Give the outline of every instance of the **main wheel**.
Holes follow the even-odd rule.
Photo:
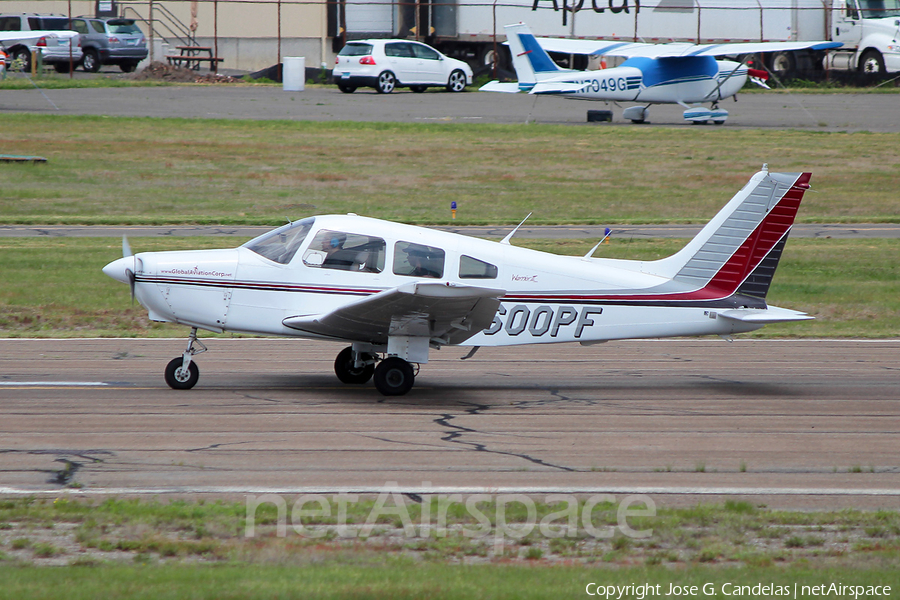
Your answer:
[[[396,86],[396,78],[392,72],[388,71],[384,71],[379,75],[376,86],[376,90],[378,93],[387,94],[392,92]]]
[[[12,61],[16,63],[15,71],[26,72],[30,72],[31,68],[31,53],[28,49],[20,48],[12,53],[10,57]]]
[[[355,86],[351,86],[343,84],[338,84],[338,87],[341,92],[349,94],[349,93],[353,93],[357,89]]]
[[[355,367],[353,357],[352,347],[347,347],[338,354],[334,364],[334,369],[337,376],[340,381],[347,384],[363,384],[369,381],[372,377],[375,370],[374,359],[371,355],[364,355],[364,359],[367,360],[367,364],[360,368]],[[374,362],[368,362],[370,360]]]
[[[82,64],[83,70],[87,72],[99,72],[101,65],[99,56],[96,50],[92,49],[86,49],[84,53]]]
[[[398,357],[389,357],[378,364],[374,371],[374,383],[377,390],[382,394],[386,396],[400,396],[406,394],[413,386],[415,377],[413,369],[409,362]]]
[[[779,78],[784,79],[793,78],[796,74],[796,60],[793,52],[780,52],[773,55],[771,59],[771,69]]]
[[[868,75],[873,74],[881,74],[885,72],[885,66],[883,56],[876,50],[868,50],[863,54],[858,67],[860,73]]]
[[[448,79],[447,90],[451,92],[462,92],[465,88],[467,84],[466,77],[462,70],[457,69],[453,71]]]
[[[183,367],[183,357],[178,357],[169,362],[165,371],[165,381],[172,389],[190,389],[195,386],[199,378],[199,369],[196,362],[192,361],[189,365],[187,371]]]

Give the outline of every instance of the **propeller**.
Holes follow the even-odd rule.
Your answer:
[[[135,298],[135,284],[134,263],[133,261],[131,269],[127,268],[124,270],[127,277],[130,289],[132,305],[134,304]],[[127,236],[123,235],[122,246],[123,254],[123,258],[131,257],[133,256]]]

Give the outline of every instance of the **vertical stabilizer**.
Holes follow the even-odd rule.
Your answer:
[[[764,170],[755,174],[750,181],[701,231],[687,246],[673,256],[646,264],[647,270],[691,287],[720,295],[742,294],[764,299],[767,292],[804,193],[809,187],[810,173],[772,173]]]
[[[546,51],[542,48],[528,26],[523,23],[505,26],[507,40],[510,50],[520,89],[529,90],[538,82],[569,72],[557,66]]]

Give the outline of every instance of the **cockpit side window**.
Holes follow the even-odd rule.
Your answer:
[[[288,264],[306,238],[314,223],[314,218],[310,217],[284,226],[249,241],[243,246],[268,259],[281,264]]]
[[[303,263],[310,267],[374,273],[380,273],[384,268],[386,249],[386,242],[381,238],[339,231],[324,229],[318,232],[303,255]]]
[[[393,266],[393,273],[399,275],[428,278],[441,278],[443,275],[445,255],[444,251],[440,248],[400,241],[395,244]]]
[[[498,268],[494,265],[467,255],[460,256],[459,275],[460,279],[496,279],[498,274]]]

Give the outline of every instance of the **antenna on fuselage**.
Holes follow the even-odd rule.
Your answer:
[[[530,212],[511,232],[500,241],[501,244],[510,245],[510,241],[511,239],[517,231],[533,213]]]
[[[587,253],[582,258],[582,260],[587,260],[591,258],[593,254],[601,244],[609,238],[612,232],[612,231],[608,226],[605,230],[605,234],[603,238]]]

